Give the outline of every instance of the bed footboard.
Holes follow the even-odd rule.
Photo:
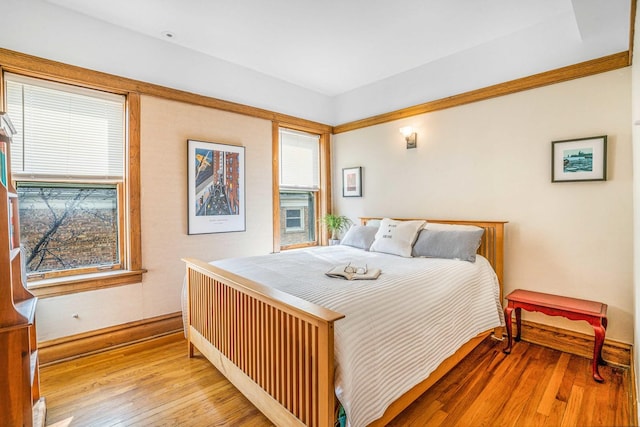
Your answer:
[[[277,425],[332,426],[334,421],[335,400],[334,383],[334,322],[345,316],[335,312],[249,280],[195,259],[183,259],[186,263],[188,288],[188,328],[189,356],[193,356],[194,346],[218,369],[262,412]]]

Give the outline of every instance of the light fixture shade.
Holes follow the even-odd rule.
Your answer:
[[[402,127],[399,129],[401,134],[406,138],[410,136],[413,132],[413,128],[410,126],[404,126],[406,127]]]

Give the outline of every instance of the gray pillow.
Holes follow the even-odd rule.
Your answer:
[[[412,252],[412,257],[429,257],[451,259],[457,259],[471,262],[475,262],[477,249],[479,248],[484,229],[475,227],[472,229],[452,229],[448,230],[432,229],[423,229],[420,233],[413,247]]]
[[[366,250],[368,251],[375,239],[376,231],[377,233],[378,228],[369,226],[353,225],[347,232],[340,243],[342,245],[350,246]]]

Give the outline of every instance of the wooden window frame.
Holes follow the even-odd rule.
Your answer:
[[[121,268],[117,270],[90,272],[92,271],[80,271],[76,274],[53,275],[40,280],[29,281],[29,289],[34,295],[42,298],[110,287],[141,283],[143,274],[141,249],[140,184],[140,94],[136,91],[115,88],[104,84],[100,73],[77,73],[74,66],[61,66],[51,67],[56,72],[43,73],[39,71],[41,65],[35,61],[28,67],[14,68],[10,66],[0,66],[0,104],[4,111],[6,103],[4,72],[9,72],[15,74],[119,94],[125,96],[125,169],[120,198],[121,205],[119,209],[121,232]]]
[[[279,160],[279,140],[280,128],[284,128],[319,135],[320,153],[319,157],[320,181],[320,190],[313,192],[315,196],[315,218],[319,219],[330,212],[331,198],[330,132],[321,127],[315,128],[273,120],[272,125],[272,183],[273,205],[273,252],[290,249],[322,245],[326,245],[328,241],[328,235],[324,227],[320,227],[316,220],[316,240],[313,242],[281,246],[280,225],[280,190],[279,179],[280,173]]]

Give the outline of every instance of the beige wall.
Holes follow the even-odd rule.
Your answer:
[[[184,272],[184,264],[179,260],[183,257],[196,257],[204,260],[269,253],[272,249],[271,138],[271,122],[216,110],[144,96],[141,105],[142,114],[141,123],[141,198],[143,267],[149,270],[143,281],[144,288],[145,315],[149,317],[179,310],[179,292]],[[186,182],[187,166],[187,139],[245,146],[246,218],[246,232],[241,232],[195,235],[187,235],[187,186]]]
[[[204,260],[269,253],[272,249],[271,142],[271,122],[216,110],[147,96],[143,96],[141,102],[141,208],[143,268],[148,269],[142,283],[45,299],[40,300],[38,311],[38,336],[42,341],[180,311],[180,293],[184,272],[183,257],[196,257]],[[246,218],[246,232],[193,235],[187,235],[187,139],[239,145],[245,146]]]
[[[334,205],[338,212],[357,220],[358,216],[395,216],[508,221],[506,241],[505,292],[521,288],[603,301],[609,305],[609,326],[607,338],[633,343],[632,205],[631,116],[631,69],[620,70],[336,135],[333,140],[334,173]],[[608,134],[608,182],[551,183],[551,141]],[[363,198],[345,198],[341,196],[341,168],[363,166]],[[589,333],[591,328],[584,322],[574,322],[537,314],[524,314],[531,320]],[[398,128],[409,124],[418,130],[418,149],[408,151]]]

